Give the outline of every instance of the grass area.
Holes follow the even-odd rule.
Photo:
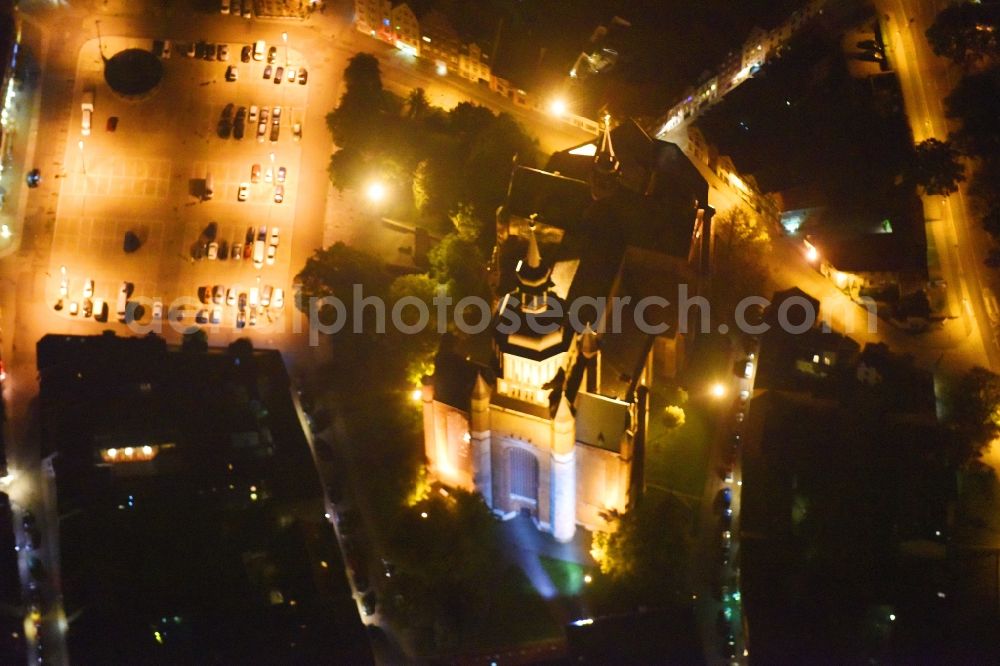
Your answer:
[[[584,588],[584,575],[588,572],[587,568],[577,563],[541,556],[539,558],[542,566],[561,596],[570,597],[578,596]]]
[[[489,613],[481,624],[481,630],[477,637],[463,646],[463,650],[478,649],[495,649],[562,637],[562,628],[555,620],[547,605],[521,570],[515,566],[511,566],[505,572],[495,588]]]
[[[717,419],[711,411],[696,401],[688,401],[682,405],[685,413],[685,423],[679,427],[672,429],[667,428],[662,417],[666,406],[677,403],[676,390],[661,383],[655,384],[651,392],[649,431],[646,455],[646,477],[647,483],[663,487],[689,498],[700,498],[705,487],[710,444],[714,438]]]

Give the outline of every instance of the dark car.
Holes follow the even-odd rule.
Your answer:
[[[246,114],[245,110],[242,106],[236,116],[233,131],[233,137],[238,140],[243,139],[245,132],[245,124]]]
[[[228,242],[224,239],[219,243],[218,254],[218,260],[226,260],[229,256],[229,251]]]
[[[272,124],[269,138],[272,143],[278,141],[280,130],[280,124]]]
[[[307,82],[308,72],[305,68],[299,69],[298,78],[298,83],[301,85],[305,85]]]
[[[118,122],[118,116],[110,116],[107,121],[106,128],[107,132],[113,132],[116,130]]]
[[[204,58],[206,53],[206,48],[207,46],[205,42],[200,41],[195,43],[195,58],[200,59]]]
[[[44,565],[40,559],[34,556],[31,556],[28,561],[28,571],[35,580],[45,580],[47,577],[47,571]]]
[[[40,184],[41,176],[40,169],[35,168],[28,172],[26,179],[27,183],[30,188],[35,188]]]
[[[245,236],[245,244],[252,245],[255,239],[254,228],[252,227],[248,227]]]
[[[241,50],[241,54],[240,58],[243,63],[248,63],[251,61],[252,47],[251,45],[244,45]]]
[[[731,488],[727,487],[721,490],[719,495],[722,507],[727,508],[731,505],[732,496],[732,492]]]

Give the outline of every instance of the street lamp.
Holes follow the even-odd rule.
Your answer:
[[[381,181],[372,181],[367,186],[365,192],[366,196],[371,202],[376,204],[380,203],[385,199],[387,192],[386,186]]]
[[[0,238],[6,240],[10,238],[12,234],[10,227],[6,224],[2,224],[0,227]]]
[[[285,54],[286,56],[285,61],[285,65],[287,69],[289,62],[288,39],[288,33],[284,31],[281,35],[285,48]]]
[[[566,101],[560,98],[556,98],[551,101],[549,105],[549,110],[552,115],[559,117],[561,117],[565,115],[567,111]]]
[[[717,382],[712,385],[711,390],[711,395],[715,398],[719,399],[723,398],[726,394],[726,389],[725,385],[721,382]]]

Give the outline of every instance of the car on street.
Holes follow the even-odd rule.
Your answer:
[[[252,53],[252,46],[246,45],[241,48],[241,54],[240,58],[242,63],[248,63],[251,61]]]
[[[219,242],[218,260],[227,260],[229,257],[229,246],[227,240],[223,239],[223,240]]]
[[[273,70],[273,66],[269,64],[265,66],[263,71],[262,78],[267,79],[271,78]]]
[[[89,298],[93,296],[94,284],[93,280],[89,278],[84,280],[83,293],[83,298]]]
[[[251,183],[257,184],[260,180],[261,172],[261,168],[260,164],[253,164],[251,168],[251,175],[250,177]]]
[[[304,68],[300,68],[298,75],[298,83],[301,85],[305,85],[307,82],[308,71]]]
[[[286,178],[286,169],[284,166],[280,166],[277,171],[276,179],[277,183],[284,183]]]
[[[65,298],[68,294],[68,290],[69,280],[67,276],[62,276],[60,283],[60,296]]]
[[[236,328],[241,329],[245,327],[246,323],[246,318],[245,311],[239,310],[236,316]]]
[[[272,46],[268,49],[267,56],[267,64],[274,64],[276,60],[277,48],[276,46]]]
[[[283,306],[283,290],[280,288],[275,288],[272,294],[270,306],[271,308],[280,310]]]
[[[238,82],[238,68],[234,65],[229,65],[226,70],[225,77],[226,82]]]
[[[276,247],[272,245],[271,244],[267,249],[266,265],[272,265],[275,263],[276,253]]]
[[[272,124],[269,139],[272,144],[278,141],[280,130],[280,124]]]
[[[238,260],[242,259],[242,245],[238,243],[234,242],[231,247],[231,251],[230,256],[232,260]]]
[[[228,306],[232,306],[236,304],[237,295],[237,291],[234,287],[230,287],[227,291],[226,303]]]
[[[300,141],[302,136],[302,128],[301,123],[297,122],[293,124],[292,130],[294,141]]]
[[[296,82],[297,74],[297,70],[294,68],[287,68],[287,82],[292,83]]]
[[[247,260],[251,259],[254,247],[254,243],[252,241],[245,244],[243,248],[243,259]]]
[[[242,17],[246,19],[252,18],[252,0],[242,0]],[[260,58],[255,57],[258,61]]]
[[[283,185],[278,184],[280,185],[276,185],[274,193],[274,202],[279,203],[283,202],[284,196],[284,189]]]
[[[219,247],[218,243],[214,241],[208,244],[207,259],[212,260],[216,260],[218,256]]]
[[[36,188],[40,183],[41,177],[41,173],[39,169],[35,168],[28,172],[26,180],[29,187],[32,188]]]
[[[261,121],[258,125],[257,132],[257,138],[258,142],[263,143],[267,135],[267,124],[265,121]]]
[[[116,116],[109,116],[106,125],[106,132],[115,132],[116,130],[119,118]]]
[[[240,183],[238,191],[238,201],[242,202],[246,201],[248,196],[249,186],[247,183]]]
[[[258,106],[252,104],[249,108],[249,112],[247,122],[251,127],[255,126],[258,122],[258,118],[259,110]]]
[[[265,285],[261,292],[261,298],[260,302],[261,306],[266,307],[270,304],[273,289],[271,285]]]
[[[195,318],[197,323],[202,324],[208,323],[208,317],[209,317],[207,309],[199,309],[197,313]]]
[[[198,297],[201,302],[207,304],[211,301],[212,290],[212,286],[200,286],[197,291]]]
[[[221,323],[222,313],[222,308],[219,306],[217,306],[212,309],[210,320],[211,324],[217,324]]]
[[[152,308],[152,317],[153,321],[161,321],[162,317],[163,308],[162,301],[154,301]]]
[[[224,287],[221,285],[215,285],[212,292],[212,299],[213,303],[218,304],[222,304],[224,297]]]
[[[261,240],[256,240],[253,246],[253,256],[252,256],[254,268],[259,269],[264,265],[265,251],[265,243]]]
[[[241,292],[238,297],[238,309],[243,312],[246,309],[248,296],[246,292]]]
[[[228,44],[219,44],[217,50],[217,59],[220,61],[225,62],[229,60],[229,55]]]
[[[274,246],[278,246],[279,242],[279,227],[272,225],[270,235],[270,244]]]
[[[284,67],[278,66],[274,73],[273,82],[276,86],[281,83],[284,76]]]
[[[743,371],[743,375],[745,378],[749,378],[752,376],[754,368],[754,362],[752,358],[748,358],[745,362]]]

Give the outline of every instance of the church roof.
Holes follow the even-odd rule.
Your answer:
[[[581,392],[576,397],[576,440],[580,443],[617,453],[620,452],[622,438],[629,425],[630,417],[628,403],[598,395]]]
[[[585,181],[565,177],[541,170],[517,166],[512,173],[504,210],[509,214],[527,219],[535,213],[543,223],[563,229],[571,229],[578,225],[591,201],[589,186]]]

